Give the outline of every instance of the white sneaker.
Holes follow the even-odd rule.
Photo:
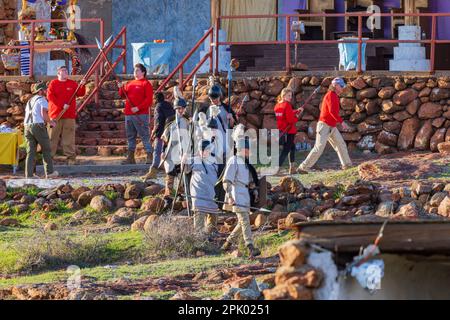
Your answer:
[[[56,178],[60,175],[59,174],[57,171],[54,171],[53,173],[46,175],[46,177],[47,179]]]

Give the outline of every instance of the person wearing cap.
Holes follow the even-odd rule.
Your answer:
[[[189,120],[185,114],[187,104],[185,100],[181,98],[174,100],[175,120],[168,124],[165,129],[162,138],[166,146],[162,157],[164,169],[166,174],[165,179],[165,187],[164,200],[165,204],[164,209],[166,209],[171,205],[172,201],[171,194],[174,187],[175,178],[181,173],[181,160],[184,154],[188,152],[190,136],[189,135]]]
[[[155,179],[161,160],[161,155],[163,147],[163,143],[162,136],[164,132],[164,129],[168,123],[174,119],[175,115],[175,111],[171,103],[166,101],[163,93],[160,92],[155,95],[157,103],[155,107],[154,124],[153,129],[151,135],[151,141],[154,141],[153,159],[152,163],[148,172],[142,179],[144,180]]]
[[[38,143],[41,147],[43,157],[44,171],[47,178],[53,178],[58,176],[58,172],[54,171],[51,150],[50,139],[46,127],[46,123],[50,124],[50,126],[54,126],[56,124],[50,118],[48,114],[48,103],[46,99],[46,93],[47,87],[45,83],[41,82],[39,83],[33,84],[31,90],[34,95],[27,103],[25,108],[24,129],[24,134],[27,144],[26,148],[27,154],[25,168],[25,176],[27,179],[33,177]]]
[[[316,131],[316,139],[314,147],[308,156],[298,168],[298,173],[306,175],[319,159],[325,148],[328,141],[330,143],[337,153],[343,169],[351,168],[352,164],[347,148],[346,144],[341,134],[337,128],[337,124],[342,124],[345,128],[345,124],[339,114],[340,108],[340,103],[339,96],[346,85],[344,80],[341,78],[335,78],[330,86],[329,90],[323,99],[320,116]]]
[[[147,155],[146,164],[152,164],[152,147],[150,141],[149,116],[149,112],[153,102],[153,88],[151,83],[146,79],[147,75],[147,68],[142,64],[139,63],[134,66],[134,77],[135,79],[125,84],[118,82],[119,94],[122,98],[126,98],[124,113],[125,117],[126,132],[128,144],[128,148],[127,157],[123,164],[135,164],[136,138],[140,136]]]
[[[76,91],[76,97],[83,97],[86,93],[85,80],[81,80],[79,89],[77,91],[78,85],[75,81],[68,79],[68,70],[66,66],[60,66],[57,71],[57,79],[52,80],[49,85],[47,92],[47,97],[49,105],[49,111],[48,113],[51,120],[57,120],[61,113],[63,114],[54,127],[49,129],[49,133],[51,144],[52,154],[53,158],[56,154],[60,140],[62,145],[64,154],[67,157],[68,165],[74,165],[76,161],[76,150],[75,139],[76,119],[77,115],[76,110],[76,99],[70,100]]]
[[[240,139],[237,143],[237,153],[228,160],[222,180],[224,189],[226,193],[224,210],[233,212],[237,215],[238,223],[222,247],[222,250],[227,251],[237,242],[242,234],[246,246],[249,250],[250,256],[253,257],[260,255],[260,252],[254,245],[249,214],[250,212],[251,201],[249,187],[252,182],[254,183],[250,167],[249,159],[250,155],[250,142],[248,138]]]
[[[197,232],[203,232],[209,234],[213,232],[216,226],[216,220],[215,218],[219,211],[217,203],[215,201],[215,194],[214,185],[216,184],[218,176],[218,167],[212,151],[213,146],[210,140],[202,140],[200,146],[200,155],[198,156],[188,158],[186,153],[183,159],[183,163],[186,167],[185,168],[186,174],[191,174],[190,185],[190,194],[192,201],[192,207],[194,214],[194,227]]]

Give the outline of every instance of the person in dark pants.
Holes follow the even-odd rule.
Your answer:
[[[46,93],[47,87],[45,83],[37,83],[32,86],[31,90],[34,95],[28,102],[25,109],[24,130],[24,135],[27,142],[27,153],[25,169],[25,177],[28,179],[33,177],[33,175],[38,143],[41,147],[43,156],[44,169],[46,178],[53,178],[58,176],[58,172],[54,171],[51,150],[50,140],[45,123],[50,123],[51,127],[55,125],[55,122],[50,120],[48,113],[48,103],[46,99]]]
[[[151,140],[154,141],[153,161],[147,174],[142,178],[144,181],[156,178],[157,171],[160,165],[161,159],[161,154],[163,150],[163,142],[162,137],[165,127],[174,119],[175,115],[175,111],[173,107],[170,103],[166,101],[163,93],[160,92],[155,95],[157,103],[155,109],[154,122],[154,126],[151,135]]]
[[[286,159],[289,154],[289,173],[294,175],[295,171],[295,154],[296,150],[295,145],[295,137],[297,133],[296,123],[299,121],[293,109],[291,102],[293,97],[293,92],[289,89],[286,88],[282,90],[279,100],[279,103],[275,106],[274,110],[276,117],[277,121],[277,125],[280,132],[280,141],[283,145],[283,149],[280,155],[279,160],[279,167],[281,167]]]

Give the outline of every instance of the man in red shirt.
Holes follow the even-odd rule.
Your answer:
[[[49,105],[48,113],[51,120],[56,120],[60,114],[64,111],[64,113],[59,121],[57,121],[55,126],[49,129],[49,133],[51,144],[51,148],[52,156],[55,156],[60,139],[63,149],[64,154],[67,158],[69,165],[74,165],[76,161],[75,134],[76,120],[76,99],[69,101],[79,86],[75,81],[68,79],[68,71],[66,66],[62,66],[58,68],[57,75],[58,78],[50,82],[47,92],[47,97]],[[80,81],[81,86],[76,93],[77,98],[86,95],[85,80]]]
[[[138,135],[140,136],[147,154],[146,164],[152,164],[152,147],[150,142],[149,121],[149,111],[153,103],[153,88],[150,82],[146,79],[147,71],[144,65],[140,64],[136,64],[134,70],[135,80],[129,82],[125,85],[119,82],[119,93],[121,97],[126,99],[125,112],[125,120],[128,145],[128,153],[127,158],[122,164],[136,164],[135,160],[136,140]]]
[[[303,174],[307,174],[309,169],[311,169],[321,156],[328,141],[338,154],[343,169],[347,169],[353,165],[349,156],[346,144],[342,136],[336,127],[340,123],[345,124],[339,114],[340,105],[339,96],[342,92],[346,84],[342,78],[335,78],[332,83],[328,92],[323,99],[319,121],[317,125],[315,145],[311,152],[302,164],[298,167],[298,173]]]

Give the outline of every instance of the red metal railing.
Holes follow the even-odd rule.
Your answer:
[[[35,20],[0,20],[0,24],[16,24],[25,23],[30,24],[31,30],[30,40],[28,45],[20,45],[16,46],[0,45],[0,50],[7,49],[30,49],[30,72],[29,77],[34,78],[34,55],[36,50],[43,49],[79,49],[83,48],[88,49],[98,49],[97,44],[96,43],[83,45],[70,43],[50,45],[43,45],[35,42],[35,26],[44,23],[64,23],[68,21],[65,19],[39,19]],[[105,39],[104,28],[104,23],[103,19],[97,18],[88,18],[76,20],[82,23],[99,23],[99,41],[103,47]],[[115,45],[113,48],[123,49],[125,52],[121,58],[123,62],[123,72],[125,75],[127,71],[126,52],[126,31],[122,35],[122,45]],[[99,66],[95,72],[95,85],[98,86],[100,77],[104,72],[103,66]],[[94,99],[98,104],[99,98],[97,93]]]
[[[413,43],[430,44],[431,48],[430,59],[430,72],[435,73],[435,62],[436,44],[443,44],[450,43],[450,40],[440,40],[436,39],[436,28],[437,18],[442,17],[450,17],[450,13],[382,13],[375,15],[380,18],[387,17],[431,17],[431,27],[432,25],[431,39],[423,40],[403,40],[383,39],[363,40],[363,18],[373,16],[373,13],[361,12],[355,12],[353,13],[325,13],[303,14],[284,14],[262,15],[221,16],[216,19],[215,24],[216,39],[217,39],[221,24],[221,20],[244,19],[253,19],[282,18],[286,18],[286,40],[276,41],[258,41],[236,42],[230,41],[222,42],[218,41],[214,44],[215,48],[215,63],[214,72],[218,75],[219,57],[219,47],[222,45],[244,45],[267,44],[277,44],[286,46],[286,72],[291,72],[291,55],[290,46],[293,44],[323,44],[358,43],[358,59],[357,72],[362,73],[362,43],[393,43],[397,44],[402,43]],[[358,17],[358,38],[354,40],[291,40],[291,22],[293,18],[299,18],[304,17],[310,18],[315,17]]]
[[[215,28],[211,27],[187,54],[177,66],[169,75],[163,82],[156,91],[156,93],[161,92],[167,84],[175,75],[178,71],[179,83],[180,88],[182,91],[188,82],[205,62],[208,58],[210,61],[210,74],[213,70],[213,43],[214,29]],[[210,48],[208,54],[206,54],[194,68],[188,76],[184,79],[183,69],[185,64],[197,50],[206,40],[210,36]]]

